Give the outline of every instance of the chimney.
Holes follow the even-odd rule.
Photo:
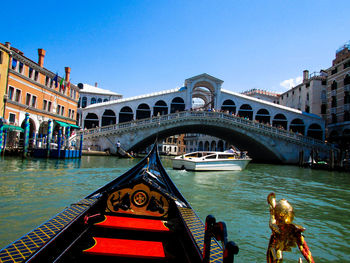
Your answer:
[[[10,49],[11,45],[10,42],[5,42],[5,46]]]
[[[70,67],[65,67],[65,75],[66,73],[65,77],[65,81],[68,82],[70,81],[70,71],[71,71]]]
[[[44,63],[44,59],[46,52],[44,49],[38,49],[39,60],[38,63],[40,67],[43,67]]]
[[[95,83],[95,87],[98,87],[98,83],[96,81]]]
[[[309,71],[308,70],[304,70],[303,73],[303,82],[306,82],[308,80],[309,76]]]

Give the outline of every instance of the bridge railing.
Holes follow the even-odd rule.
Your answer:
[[[184,112],[173,113],[165,115],[157,116],[145,119],[116,124],[100,127],[94,128],[87,130],[82,131],[85,136],[93,135],[115,130],[119,130],[142,126],[149,124],[157,123],[159,125],[166,122],[171,121],[175,119],[194,118],[214,118],[223,119],[255,129],[262,131],[264,131],[291,139],[308,144],[321,145],[325,146],[326,145],[323,141],[319,140],[299,134],[283,129],[264,124],[237,116],[225,113],[220,112],[198,111],[182,111]],[[332,144],[326,144],[330,147],[334,147]]]

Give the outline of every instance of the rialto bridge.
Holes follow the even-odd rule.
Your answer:
[[[202,74],[185,80],[184,87],[151,94],[90,105],[82,110],[81,125],[84,129],[84,146],[90,146],[98,145],[102,150],[108,148],[113,152],[115,148],[115,144],[119,139],[126,150],[132,150],[139,149],[152,143],[156,137],[163,138],[172,135],[184,133],[202,133],[212,135],[228,141],[241,149],[248,150],[250,155],[255,159],[288,163],[298,163],[299,152],[303,151],[306,157],[312,149],[317,150],[321,156],[328,154],[331,148],[323,143],[325,132],[325,123],[320,117],[293,109],[226,90],[221,88],[223,81],[206,74]],[[204,105],[201,111],[194,109],[193,99],[201,99]]]

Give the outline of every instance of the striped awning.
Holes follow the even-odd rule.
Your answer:
[[[57,123],[62,127],[70,127],[80,129],[80,127],[76,125],[63,122],[55,120],[56,124]]]
[[[17,131],[24,132],[24,129],[18,126],[6,124],[4,124],[3,127],[4,130],[11,131]]]

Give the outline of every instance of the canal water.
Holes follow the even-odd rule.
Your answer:
[[[235,241],[240,247],[239,255],[235,258],[235,262],[266,262],[266,252],[271,232],[269,228],[269,209],[266,199],[269,192],[275,192],[278,200],[285,197],[294,207],[296,216],[294,222],[306,228],[305,237],[316,262],[350,262],[350,173],[344,173],[313,170],[290,166],[255,164],[249,164],[246,170],[239,172],[191,172],[172,170],[170,159],[163,159],[163,164],[180,191],[189,202],[203,221],[208,214],[214,215],[218,221],[226,221],[229,239]],[[0,248],[5,246],[55,215],[68,205],[77,201],[121,174],[139,161],[112,157],[92,156],[83,156],[82,160],[25,160],[7,157],[0,160]],[[295,247],[292,252],[284,253],[285,262],[296,262],[300,254]]]

